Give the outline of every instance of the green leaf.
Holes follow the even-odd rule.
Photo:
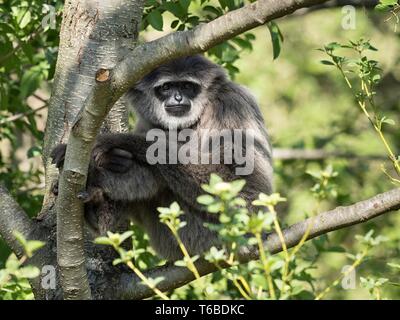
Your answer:
[[[334,66],[336,65],[331,61],[327,60],[321,60],[320,62],[325,65]]]
[[[23,29],[31,22],[31,15],[30,11],[26,11],[26,12],[21,20],[19,24],[20,28]]]
[[[42,150],[41,149],[39,146],[34,146],[30,148],[27,152],[28,159],[29,158],[33,158],[41,155]]]
[[[400,271],[400,264],[390,263],[388,263],[388,267],[389,266],[393,268],[399,269]]]
[[[384,117],[381,119],[381,123],[385,123],[391,125],[395,125],[395,121],[394,120],[389,118]]]
[[[260,285],[265,291],[268,287],[268,283],[265,275],[263,274],[256,274],[252,276],[253,283],[259,287]]]
[[[24,236],[18,231],[14,231],[13,234],[19,243],[25,248],[27,244],[27,242]]]
[[[181,260],[178,260],[174,262],[174,265],[180,267],[186,267],[187,265],[185,261]]]
[[[278,26],[275,22],[269,22],[267,25],[270,32],[273,48],[273,59],[275,60],[279,55],[281,51],[281,41],[282,43],[284,39],[282,34]]]
[[[325,47],[326,50],[334,50],[342,47],[342,45],[336,42],[332,42],[328,44]]]
[[[209,205],[213,203],[214,202],[214,198],[210,195],[202,195],[197,198],[197,202],[204,205]]]
[[[6,23],[0,22],[0,29],[5,35],[5,33],[9,33],[14,34],[15,32],[14,28],[10,25]]]
[[[112,241],[107,237],[99,237],[94,240],[95,245],[96,244],[107,245],[112,245]]]
[[[39,268],[32,266],[25,266],[27,267],[20,268],[17,273],[18,276],[23,278],[27,278],[30,279],[35,278],[39,276],[40,272]]]
[[[36,240],[29,240],[26,246],[26,250],[29,255],[30,255],[36,251],[37,250],[43,247],[45,244],[44,242]]]
[[[159,10],[152,10],[147,16],[147,20],[151,26],[155,29],[159,31],[162,31],[163,29],[163,18]]]
[[[127,231],[123,233],[120,237],[120,241],[121,243],[125,241],[127,239],[133,235],[133,231]]]
[[[232,41],[242,48],[245,49],[251,50],[252,49],[252,45],[251,42],[246,39],[245,41],[244,39],[237,37],[236,37],[232,39]]]
[[[398,0],[380,0],[379,2],[384,5],[388,6],[392,6],[397,4],[398,2]]]
[[[21,81],[20,94],[21,98],[24,98],[29,96],[39,87],[40,83],[43,78],[43,74],[42,71],[39,67],[40,66],[34,66],[23,74]]]
[[[9,272],[13,272],[17,270],[21,264],[19,260],[18,259],[15,254],[11,254],[8,258],[5,265],[6,269],[8,269]]]
[[[184,20],[187,15],[187,10],[184,9],[180,3],[174,2],[168,1],[170,2],[165,2],[163,5],[165,9],[171,13],[176,17],[180,19],[181,21]]]
[[[190,7],[191,0],[179,0],[179,3],[184,11],[185,11],[186,14],[188,11],[189,5]]]
[[[215,16],[219,16],[223,14],[223,12],[212,6],[206,6],[202,9],[205,11],[207,11],[211,13],[217,15]]]

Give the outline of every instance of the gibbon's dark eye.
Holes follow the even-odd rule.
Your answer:
[[[183,88],[187,90],[189,90],[193,89],[193,84],[189,82],[184,82],[183,84]]]
[[[169,90],[171,86],[170,85],[169,83],[165,83],[161,86],[161,90],[164,91],[164,92]]]

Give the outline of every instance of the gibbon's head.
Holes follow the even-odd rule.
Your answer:
[[[132,102],[135,109],[143,119],[166,129],[178,129],[187,128],[195,124],[200,118],[205,108],[207,108],[216,97],[217,91],[215,87],[226,81],[226,76],[223,69],[200,55],[196,55],[177,59],[167,64],[158,67],[147,75],[128,92],[128,99]]]

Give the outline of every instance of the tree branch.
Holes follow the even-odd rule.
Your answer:
[[[7,243],[17,256],[21,257],[24,253],[22,248],[19,243],[16,239],[13,234],[14,231],[18,231],[27,239],[33,230],[33,222],[29,218],[24,211],[15,201],[4,186],[0,184],[0,234],[5,241]]]
[[[299,243],[311,224],[311,227],[307,241],[326,233],[364,222],[389,212],[400,209],[400,187],[375,196],[367,200],[362,201],[346,207],[337,207],[336,209],[321,213],[316,216],[295,224],[283,230],[283,234],[287,248],[293,247]],[[144,272],[147,277],[153,278],[162,277],[165,279],[156,286],[161,290],[166,291],[177,288],[194,280],[194,276],[192,272],[186,268],[179,267],[172,265],[167,265]],[[141,283],[137,278],[130,274],[122,274],[119,280],[118,289],[114,292],[119,295],[118,298],[129,299],[143,299],[154,295],[154,292],[149,288]],[[275,232],[269,235],[265,241],[265,246],[272,255],[282,251],[282,246],[278,236]],[[202,276],[219,270],[215,266],[203,260],[196,263],[196,267]],[[239,259],[243,263],[258,259],[259,255],[256,249],[244,250]]]
[[[227,13],[206,24],[201,24],[191,30],[180,32],[175,32],[148,43],[136,47],[131,54],[118,64],[112,73],[112,86],[115,93],[114,97],[110,97],[109,103],[113,103],[117,99],[146,74],[156,67],[179,57],[191,55],[203,52],[220,43],[253,28],[263,25],[272,20],[288,15],[301,8],[305,8],[327,2],[329,0],[258,0],[241,8]]]
[[[326,9],[331,9],[338,8],[346,6],[352,6],[356,8],[373,9],[379,2],[379,0],[333,0],[326,3],[314,6],[309,8],[305,8],[297,11],[293,16],[296,17],[305,15],[315,11]]]
[[[379,0],[333,0],[324,4],[318,5],[304,11],[313,11],[323,9],[327,9],[341,7],[349,5],[356,7],[365,8],[374,8],[379,2]]]
[[[354,153],[344,152],[331,152],[321,149],[293,149],[277,148],[273,150],[274,160],[320,160],[332,158],[356,159],[371,160],[385,160],[389,158],[384,155],[369,155],[361,156]]]

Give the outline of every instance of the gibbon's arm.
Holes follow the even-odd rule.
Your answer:
[[[93,196],[91,192],[100,188],[109,199],[117,201],[133,201],[144,200],[152,198],[164,185],[163,180],[151,166],[146,163],[145,158],[146,143],[145,139],[136,136],[132,134],[105,134],[99,136],[93,149],[90,163],[86,188],[89,194],[87,195],[90,200]],[[66,149],[66,144],[60,144],[51,152],[52,161],[60,170],[63,166]],[[57,192],[57,185],[52,189]]]
[[[107,195],[114,200],[128,200],[128,201],[149,199],[155,195],[162,189],[167,187],[177,196],[177,200],[183,201],[187,204],[201,210],[202,208],[197,202],[197,197],[205,192],[201,190],[201,185],[209,182],[210,173],[216,173],[226,180],[230,181],[236,178],[231,168],[222,164],[211,164],[207,165],[199,164],[148,164],[146,157],[147,148],[153,143],[145,140],[144,136],[138,136],[134,134],[117,134],[112,134],[100,135],[93,150],[93,164],[99,169],[101,180],[98,185],[104,189]],[[120,172],[125,169],[125,173]]]

